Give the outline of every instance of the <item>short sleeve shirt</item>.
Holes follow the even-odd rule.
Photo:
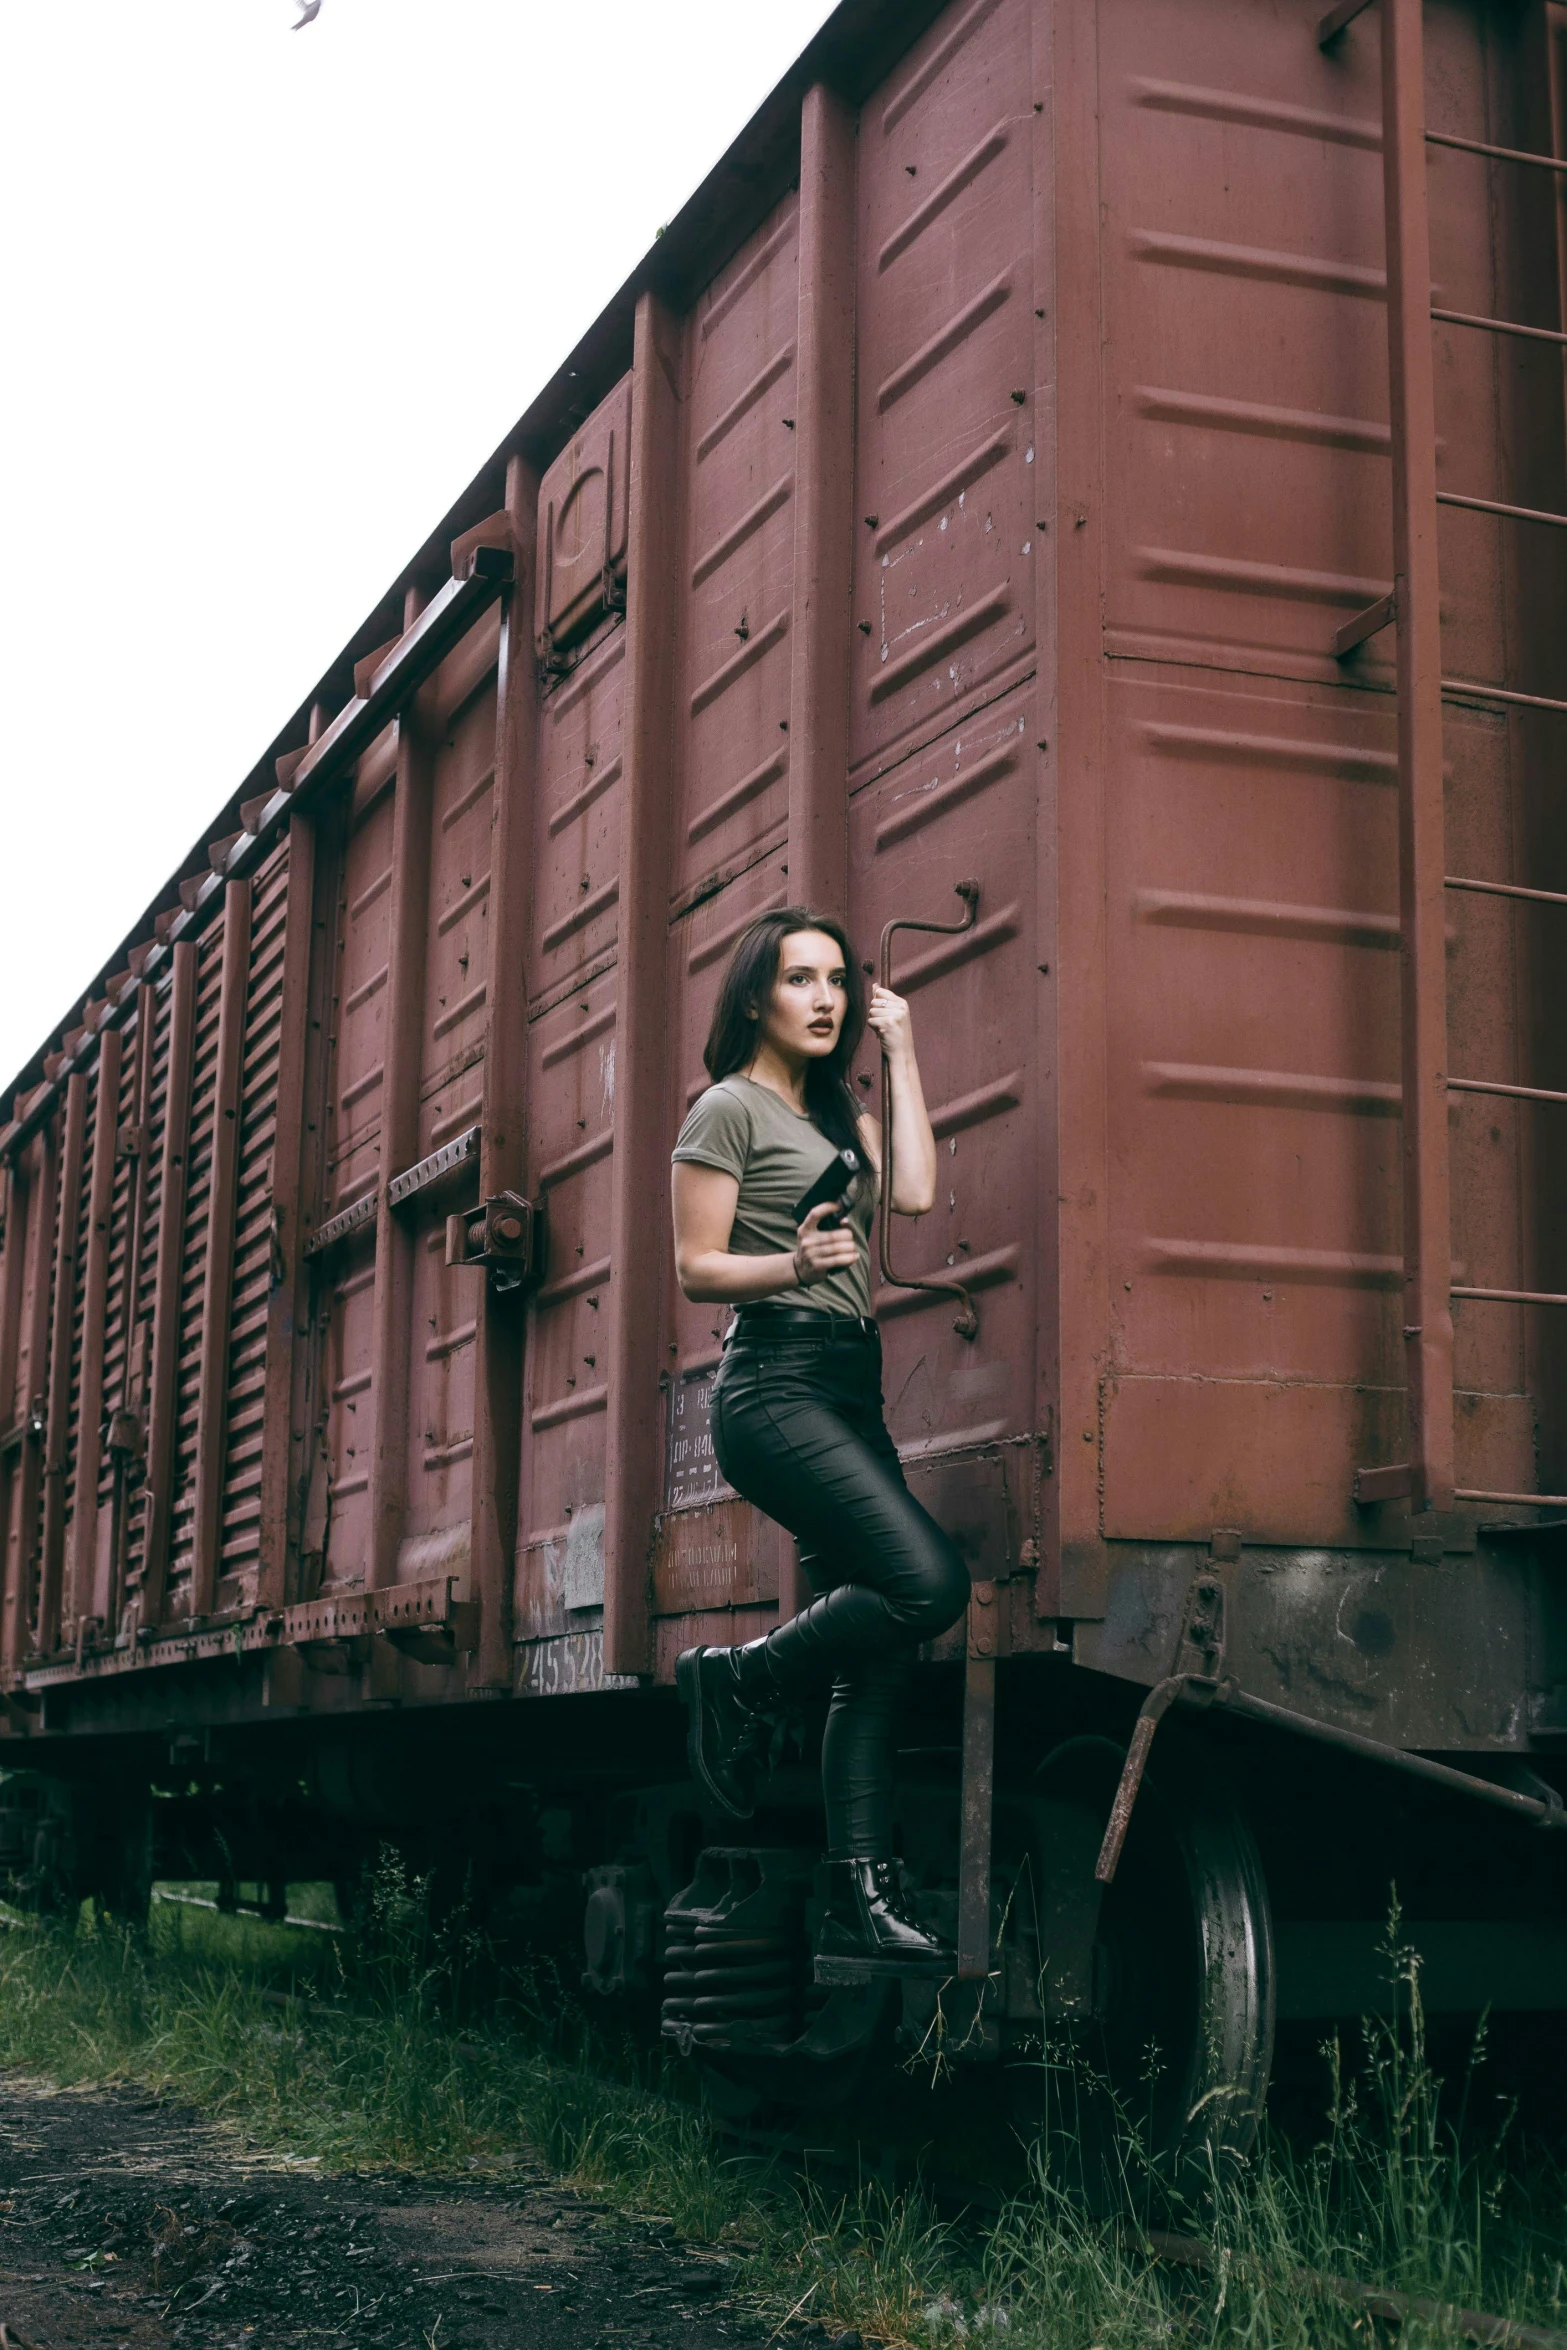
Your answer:
[[[728,1248],[735,1254],[792,1254],[799,1238],[792,1207],[824,1171],[834,1148],[809,1117],[798,1114],[774,1090],[735,1074],[704,1091],[688,1113],[673,1152],[673,1160],[711,1167],[735,1176],[740,1189]],[[847,1221],[859,1244],[854,1263],[806,1287],[793,1286],[773,1294],[766,1301],[851,1316],[870,1314],[869,1237],[874,1211],[874,1185],[868,1174],[861,1176]]]

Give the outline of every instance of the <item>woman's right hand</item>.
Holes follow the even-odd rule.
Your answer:
[[[799,1237],[794,1254],[795,1271],[800,1287],[808,1287],[830,1274],[853,1265],[857,1258],[859,1246],[855,1231],[845,1222],[832,1229],[822,1230],[823,1219],[834,1212],[831,1202],[812,1209],[798,1229]]]

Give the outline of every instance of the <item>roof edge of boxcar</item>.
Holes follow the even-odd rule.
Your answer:
[[[49,1080],[46,1067],[112,976],[126,969],[131,952],[154,938],[157,917],[180,904],[179,884],[209,871],[209,843],[240,828],[239,809],[272,785],[277,759],[304,741],[312,705],[348,696],[355,662],[399,631],[406,588],[446,576],[451,541],[501,507],[507,461],[519,453],[542,468],[631,365],[634,311],[641,293],[651,290],[681,308],[716,274],[798,174],[800,110],[807,90],[823,80],[857,106],[945,6],[947,0],[842,0],[634,269],[293,711],[166,883],[0,1097],[30,1096],[26,1116],[0,1128],[0,1149],[13,1148],[37,1126],[66,1071]],[[79,1049],[88,1058],[96,1043],[96,1032]]]

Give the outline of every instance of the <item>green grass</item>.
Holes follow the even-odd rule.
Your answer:
[[[1567,2219],[1560,2171],[1512,2146],[1507,2128],[1472,2129],[1427,2060],[1416,1962],[1388,1943],[1401,1997],[1394,2018],[1362,2027],[1350,2065],[1333,2056],[1320,2142],[1304,2148],[1267,2138],[1248,2164],[1211,2169],[1176,2204],[1152,2198],[1130,2133],[1125,2154],[1133,2217],[1113,2227],[1077,2208],[1036,2151],[1028,2190],[987,2214],[937,2212],[924,2194],[815,2178],[734,2148],[681,2089],[628,2049],[605,2047],[548,1966],[499,1979],[461,1923],[432,1934],[415,1888],[388,1865],[372,1886],[372,1929],[360,1943],[161,1904],[145,1937],[84,1917],[71,1930],[22,1925],[0,1936],[0,2062],[67,2083],[134,2081],[222,2116],[249,2140],[335,2167],[490,2165],[529,2147],[557,2172],[626,2216],[642,2215],[730,2253],[738,2286],[774,2326],[788,2313],[932,2348],[1005,2335],[1010,2350],[1242,2350],[1349,2350],[1390,2335],[1332,2293],[1333,2277],[1567,2328]],[[1396,2333],[1405,2350],[1462,2338],[1443,2318],[1407,2320]],[[1151,2256],[1143,2228],[1172,2228],[1200,2248],[1186,2265]],[[292,1901],[301,1912],[332,1914],[299,1888]]]

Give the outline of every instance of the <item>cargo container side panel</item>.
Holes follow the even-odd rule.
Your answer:
[[[371,1358],[375,1257],[373,1232],[334,1252],[319,1313],[324,1348],[320,1390],[324,1420],[321,1468],[312,1481],[326,1484],[317,1504],[321,1522],[317,1541],[311,1504],[307,1501],[303,1548],[308,1559],[319,1554],[321,1581],[330,1589],[345,1589],[361,1582],[365,1574],[370,1456],[374,1430]]]
[[[42,1419],[47,1397],[47,1364],[59,1171],[59,1118],[54,1119],[28,1149],[25,1177],[26,1207],[21,1236],[22,1264],[13,1412],[9,1425],[14,1440],[6,1452],[4,1620],[0,1628],[0,1667],[15,1671],[29,1650],[35,1609],[41,1521]]]
[[[14,1559],[11,1537],[17,1471],[20,1463],[15,1397],[20,1343],[28,1188],[20,1153],[7,1159],[4,1174],[4,1232],[0,1242],[0,1432],[6,1440],[0,1455],[0,1558],[0,1671],[8,1668],[11,1656],[9,1624],[13,1613]]]
[[[1109,411],[1112,499],[1108,624],[1128,649],[1332,678],[1327,639],[1346,615],[1388,590],[1391,564],[1379,88],[1374,42],[1344,44],[1344,56],[1324,57],[1297,10],[1241,18],[1222,0],[1200,0],[1177,16],[1155,4],[1100,12],[1105,143],[1104,304],[1114,386]]]
[[[394,787],[387,744],[366,757],[347,809],[337,896],[337,967],[333,990],[325,1188],[320,1223],[373,1196],[381,1180],[382,1097],[386,1064]],[[324,1353],[320,1391],[325,1419],[322,1467],[312,1481],[327,1488],[307,1510],[306,1553],[321,1556],[325,1584],[337,1590],[360,1582],[366,1570],[369,1474],[374,1435],[372,1350],[375,1231],[373,1223],[318,1262],[317,1327]]]
[[[1112,673],[1107,874],[1112,1254],[1105,1311],[1112,1381],[1102,1431],[1103,1531],[1114,1536],[1200,1536],[1219,1523],[1295,1541],[1365,1540],[1350,1494],[1353,1467],[1402,1458],[1397,819],[1392,711],[1346,683],[1328,648],[1337,621],[1386,589],[1389,560],[1376,44],[1326,64],[1292,18],[1252,18],[1238,51],[1232,10],[1100,12],[1104,101],[1106,329],[1114,370],[1107,650],[1133,659]],[[1453,1101],[1455,1279],[1479,1284],[1528,1285],[1520,1204],[1526,1149],[1515,1112]],[[1489,1307],[1483,1324],[1459,1311],[1460,1482],[1512,1488],[1532,1480],[1533,1429],[1516,1312]],[[1517,989],[1507,919],[1484,901],[1450,901],[1449,1065],[1518,1083]],[[1507,727],[1482,712],[1448,711],[1450,866],[1519,880]],[[1439,329],[1441,482],[1467,494],[1511,496],[1498,389],[1507,364],[1480,338]],[[1503,675],[1503,545],[1494,519],[1443,510],[1444,669],[1480,678]],[[1433,169],[1433,268],[1444,304],[1494,315],[1501,303],[1480,187]],[[1476,20],[1459,10],[1435,20],[1432,108],[1452,94],[1454,131],[1489,138]],[[1140,666],[1158,656],[1257,676],[1246,688]],[[1354,681],[1385,686],[1387,638],[1356,656]],[[1338,686],[1329,697],[1259,682],[1269,674]]]
[[[62,1465],[61,1570],[63,1578],[73,1548],[82,1448],[88,1266],[92,1231],[92,1171],[101,1119],[105,1113],[101,1098],[101,1062],[96,1059],[85,1074],[86,1097],[84,1111],[81,1170],[74,1207],[74,1228],[71,1251],[72,1287],[68,1357],[69,1393],[66,1414],[65,1449]],[[60,1605],[68,1611],[70,1603],[69,1581],[63,1580]]]
[[[667,1155],[688,1109],[709,1082],[701,1057],[719,989],[734,944],[756,915],[786,903],[789,893],[786,841],[720,893],[671,926],[668,1019],[678,1047],[671,1063],[678,1090],[667,1111],[657,1228],[665,1260],[666,1303],[658,1373],[666,1380],[663,1506],[654,1553],[652,1595],[656,1614],[678,1615],[777,1600],[780,1532],[749,1505],[736,1500],[716,1467],[709,1430],[710,1395],[729,1309],[683,1298],[675,1281],[669,1221]],[[660,1658],[669,1645],[660,1634]]]
[[[22,1293],[28,1189],[20,1153],[6,1159],[3,1174],[4,1227],[0,1231],[0,1434],[9,1437],[17,1425],[16,1395],[21,1334]]]
[[[1113,1536],[1199,1535],[1222,1523],[1299,1540],[1354,1538],[1347,1446],[1378,1460],[1401,1420],[1396,802],[1392,735],[1379,709],[1277,690],[1204,689],[1199,672],[1114,671],[1105,769],[1111,1225],[1101,1457],[1103,1530]],[[1199,5],[1176,25],[1159,7],[1100,13],[1106,334],[1111,360],[1107,645],[1111,651],[1289,676],[1333,678],[1326,641],[1340,617],[1387,589],[1389,535],[1378,85],[1363,56],[1324,62],[1293,17],[1251,20],[1238,48],[1233,11]]]
[[[104,1029],[91,1072],[90,1152],[86,1162],[81,1286],[80,1383],[74,1405],[76,1424],[74,1456],[71,1463],[64,1594],[65,1640],[73,1640],[82,1621],[93,1618],[94,1565],[99,1525],[99,1479],[104,1450],[104,1370],[109,1336],[110,1240],[114,1187],[118,1161],[119,1109],[124,1036],[119,1026]]]
[[[149,1012],[150,1055],[141,1095],[146,1112],[141,1138],[143,1203],[131,1337],[130,1391],[139,1420],[141,1443],[145,1447],[149,1433],[153,1332],[158,1286],[158,1267],[163,1220],[164,1132],[169,1106],[169,1062],[172,1037],[173,989],[167,978],[150,990],[142,990],[142,1003]],[[138,1459],[125,1506],[127,1524],[123,1565],[117,1592],[122,1627],[136,1607],[144,1576],[148,1519],[148,1493],[144,1454]]]
[[[512,1635],[518,1643],[602,1624],[612,1165],[616,1145],[617,941],[624,803],[625,579],[628,553],[631,380],[627,375],[545,473],[538,490],[535,643],[541,665],[536,728],[532,943],[529,962],[527,1191],[544,1203],[547,1252],[542,1283],[530,1301],[524,1371]]]
[[[614,952],[620,891],[632,881],[620,873],[624,633],[616,621],[623,598],[629,455],[630,379],[623,380],[545,473],[539,491],[540,633],[547,687],[540,704],[539,796],[530,992],[533,1002],[552,1001]]]
[[[267,1314],[275,1248],[272,1202],[274,1149],[278,1126],[279,1058],[282,1032],[284,947],[289,913],[289,857],[286,837],[255,876],[245,1022],[233,1262],[233,1301],[227,1353],[224,1462],[218,1596],[220,1610],[253,1602],[259,1545],[267,1353]]]
[[[225,923],[221,917],[202,933],[198,950],[194,1063],[190,1100],[183,1238],[178,1290],[179,1310],[169,1554],[165,1590],[165,1614],[188,1615],[193,1554],[197,1431],[202,1381],[202,1309],[211,1218],[215,1123],[215,1095]]]
[[[613,968],[533,1021],[529,1035],[529,1190],[545,1202],[548,1248],[544,1282],[531,1303],[525,1387],[514,1627],[519,1641],[598,1622],[603,1599],[604,1422],[609,1278],[610,1169],[614,1144],[616,974]],[[568,1592],[566,1553],[574,1535]]]
[[[1166,673],[1140,663],[1119,670],[1111,690],[1109,904],[1112,929],[1112,1141],[1116,1228],[1110,1327],[1116,1368],[1178,1377],[1198,1366],[1213,1377],[1301,1376],[1318,1382],[1401,1384],[1402,1349],[1396,1324],[1399,987],[1393,734],[1385,699],[1285,687],[1221,690],[1193,670]]]
[[[540,829],[530,976],[535,1003],[553,1001],[614,954],[620,885],[621,743],[624,631],[617,627],[585,656],[580,665],[546,694],[541,707]]]
[[[64,1508],[72,1390],[73,1324],[77,1299],[88,1078],[78,1069],[66,1079],[56,1202],[54,1260],[50,1283],[50,1312],[43,1433],[42,1506],[32,1644],[36,1651],[51,1652],[57,1647],[65,1550]]]
[[[1018,674],[1033,650],[1036,428],[1033,354],[1031,12],[1025,0],[942,15],[862,114],[859,159],[858,444],[850,765],[857,782],[890,754],[947,727],[974,699]]]
[[[685,395],[681,410],[684,546],[682,589],[685,671],[676,709],[680,779],[671,882],[677,906],[744,866],[783,825],[787,812],[797,398],[798,200],[792,193],[758,229],[700,298],[685,325]]]
[[[418,1155],[428,1157],[480,1122],[490,960],[490,892],[495,799],[497,625],[492,621],[465,640],[437,675],[419,1117]],[[473,1197],[476,1171],[470,1167],[405,1211],[419,1231],[412,1264],[410,1399],[402,1576],[433,1533],[466,1532],[471,1516],[474,1348],[477,1328],[474,1276],[444,1263],[444,1209]]]
[[[417,1217],[413,1272],[413,1342],[407,1512],[399,1579],[413,1571],[408,1562],[432,1534],[461,1532],[464,1561],[471,1514],[471,1464],[474,1430],[474,1376],[477,1302],[473,1272],[445,1264],[445,1224],[440,1208],[427,1208]]]
[[[495,692],[492,665],[476,684],[468,680],[466,696],[438,736],[435,767],[419,1149],[426,1156],[476,1121],[482,1094],[482,1059],[489,964],[489,899],[495,763]]]
[[[1039,956],[1034,891],[1035,728],[1033,694],[1022,690],[965,719],[961,727],[857,795],[851,814],[852,911],[857,936],[873,941],[885,922],[903,914],[946,923],[962,916],[957,881],[979,882],[978,919],[967,934],[950,940],[905,933],[895,943],[891,984],[910,1001],[924,1090],[938,1145],[937,1197],[928,1217],[893,1219],[894,1269],[906,1275],[951,1275],[972,1286],[980,1327],[972,1342],[955,1333],[956,1298],[876,1282],[874,1304],[884,1329],[884,1388],[890,1429],[907,1455],[989,1443],[1031,1432],[1035,1417],[1036,1270],[1029,1219],[1038,1056],[1035,998]],[[879,1115],[878,1057],[872,1045],[860,1055],[859,1085],[864,1103]]]
[[[53,1221],[58,1191],[58,1120],[53,1120],[25,1159],[22,1185],[23,1213],[19,1220],[22,1270],[14,1383],[7,1426],[12,1431],[33,1418],[46,1402],[47,1359],[54,1237]]]
[[[665,1336],[657,1371],[667,1379],[661,1524],[654,1552],[652,1602],[655,1613],[677,1615],[777,1598],[778,1531],[728,1492],[712,1458],[707,1404],[727,1311],[684,1299],[674,1281],[667,1223],[665,1157],[691,1104],[709,1082],[701,1056],[721,980],[734,944],[753,917],[789,898],[789,719],[796,646],[796,468],[802,391],[797,364],[802,299],[798,199],[792,193],[758,229],[695,304],[684,326],[685,399],[680,418],[684,535],[675,725],[680,798],[675,831],[667,979],[674,1098],[666,1105],[660,1162]],[[834,513],[831,528],[845,531],[848,517]]]
[[[376,781],[355,791],[349,821],[338,920],[338,972],[333,1011],[335,1025],[328,1136],[328,1185],[322,1220],[341,1211],[374,1187],[385,1075],[389,901],[394,791],[383,761]]]
[[[139,1168],[144,1164],[139,1137],[134,1133],[141,1080],[142,1024],[139,1009],[124,1021],[117,1104],[117,1136],[110,1209],[102,1398],[106,1425],[113,1414],[131,1412],[130,1371],[134,1347],[135,1301],[132,1292],[133,1225],[139,1220]],[[123,1442],[115,1447],[104,1441],[99,1460],[95,1537],[89,1610],[112,1636],[117,1602],[116,1565],[130,1498],[130,1454],[124,1442],[130,1421],[122,1418],[116,1425]]]

